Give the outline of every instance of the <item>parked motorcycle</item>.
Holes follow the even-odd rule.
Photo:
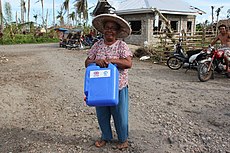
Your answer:
[[[81,49],[82,45],[81,41],[78,39],[73,39],[69,40],[66,46],[66,48],[70,50],[73,49]]]
[[[68,44],[67,42],[66,48],[70,50],[73,49],[83,49],[84,48],[82,44],[80,32],[78,32],[74,34],[71,38],[70,40],[69,38]]]
[[[83,39],[82,37],[82,42],[84,46],[89,46],[91,48],[96,42],[102,38],[103,37],[98,36],[94,37],[90,37],[86,35]]]
[[[183,48],[182,47],[182,42],[179,38],[179,42],[174,46],[174,51],[173,55],[168,58],[167,61],[167,65],[170,69],[174,70],[178,70],[179,69],[183,66],[187,66],[187,71],[189,68],[196,67],[197,67],[199,61],[202,59],[204,52],[202,52],[202,49],[192,50],[188,51],[185,53]]]
[[[214,71],[216,71],[218,73],[225,73],[228,78],[230,78],[230,49],[222,48],[218,49],[214,49],[216,48],[210,46],[207,50],[207,55],[206,59],[200,61],[200,65],[198,67],[198,76],[199,80],[203,82],[207,81],[211,78],[215,79],[214,78]],[[224,59],[224,52],[228,57],[228,62],[226,63]]]

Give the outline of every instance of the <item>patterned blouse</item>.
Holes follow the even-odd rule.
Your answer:
[[[92,48],[88,51],[88,55],[89,59],[112,59],[127,58],[128,56],[132,56],[132,52],[131,51],[126,43],[120,40],[118,40],[113,44],[109,46],[105,44],[103,39],[100,40],[92,46]],[[120,90],[128,85],[128,69],[118,69],[119,71],[119,88]]]

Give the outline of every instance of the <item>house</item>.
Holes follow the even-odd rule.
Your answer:
[[[218,22],[218,26],[219,25],[223,24],[227,26],[230,31],[230,19],[223,19],[225,20],[221,20]]]
[[[114,9],[116,14],[122,17],[129,22],[132,29],[132,35],[125,39],[126,42],[132,44],[140,45],[147,41],[148,43],[155,44],[160,40],[155,37],[160,32],[166,32],[166,27],[170,22],[171,28],[174,32],[180,32],[182,29],[186,32],[194,32],[195,30],[196,15],[206,13],[196,7],[191,6],[187,3],[180,0],[127,0],[122,2],[116,6],[111,5],[109,1],[105,0],[99,0],[96,7],[92,13],[94,16],[103,13],[107,13]]]

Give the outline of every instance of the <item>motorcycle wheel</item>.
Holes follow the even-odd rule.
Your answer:
[[[207,62],[203,63],[199,65],[198,66],[198,77],[201,82],[205,82],[209,80],[213,75],[213,69],[211,68],[208,72],[208,69],[210,62]]]
[[[180,60],[173,56],[171,57],[169,57],[167,61],[167,65],[170,69],[175,70],[177,70],[181,68],[183,64],[183,61]]]

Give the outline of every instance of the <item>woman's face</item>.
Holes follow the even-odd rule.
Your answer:
[[[114,22],[110,21],[109,21],[105,23],[104,28],[104,39],[109,42],[115,41],[116,40],[116,36],[119,29],[118,25]]]

